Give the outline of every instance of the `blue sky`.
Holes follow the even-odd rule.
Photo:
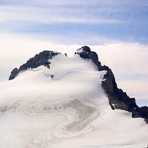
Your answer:
[[[89,45],[91,49],[97,52],[102,63],[109,66],[113,71],[117,80],[118,86],[128,93],[132,97],[136,97],[141,104],[148,104],[148,66],[147,68],[148,59],[148,0],[87,0],[77,0],[73,1],[67,0],[56,0],[52,1],[48,0],[0,0],[0,72],[0,81],[4,81],[8,79],[10,72],[14,67],[18,67],[28,59],[44,49],[55,50],[72,53],[75,50],[83,45]]]
[[[0,0],[0,9],[1,13],[0,18],[0,31],[3,32],[16,33],[28,35],[32,35],[42,39],[52,40],[55,42],[60,42],[66,44],[93,44],[104,43],[104,38],[108,44],[113,41],[136,42],[145,44],[148,40],[147,38],[148,30],[148,18],[148,0],[127,0],[123,1],[115,0],[92,0],[87,2],[83,0],[79,1],[77,0],[73,2],[66,0],[56,0],[53,2],[46,0],[38,1],[40,0],[28,0],[24,1],[14,0]],[[82,39],[78,41],[78,38],[82,38]],[[92,40],[89,38],[92,37]]]

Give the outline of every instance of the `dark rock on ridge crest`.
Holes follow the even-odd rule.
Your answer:
[[[104,76],[105,81],[102,81],[102,86],[104,90],[108,97],[110,106],[113,110],[118,109],[120,109],[128,111],[132,113],[132,117],[134,118],[139,117],[145,118],[145,120],[148,124],[148,108],[147,106],[143,107],[138,107],[138,106],[135,101],[135,98],[130,98],[123,90],[118,88],[116,83],[114,75],[112,71],[109,67],[105,66],[102,66],[100,61],[99,60],[98,56],[95,52],[91,51],[89,47],[88,46],[84,46],[77,50],[76,54],[77,54],[81,55],[79,56],[85,59],[91,59],[97,66],[99,71],[105,70],[107,71],[105,75]]]
[[[24,71],[28,69],[31,69],[36,68],[42,65],[46,66],[46,67],[50,68],[50,62],[48,60],[57,55],[61,53],[58,52],[50,51],[46,50],[48,51],[44,51],[40,53],[35,55],[34,57],[29,59],[26,63],[20,66],[19,69],[15,68],[13,69],[9,78],[9,80],[11,80],[15,78],[19,73]]]
[[[93,62],[97,67],[99,71],[106,70],[106,74],[104,76],[104,81],[102,81],[102,86],[104,90],[108,97],[109,103],[111,107],[113,110],[118,109],[120,109],[128,111],[132,113],[132,117],[135,118],[140,117],[145,119],[146,123],[148,123],[148,107],[146,106],[142,107],[138,107],[138,106],[135,101],[135,98],[130,98],[123,90],[118,88],[116,83],[114,75],[112,71],[109,67],[105,66],[102,66],[100,61],[99,60],[98,56],[95,52],[91,51],[89,47],[87,46],[83,46],[75,52],[75,54],[79,54],[81,58],[86,59],[91,59]],[[50,68],[50,63],[48,60],[61,53],[57,52],[49,51],[43,51],[27,61],[26,63],[19,67],[19,69],[16,68],[12,70],[9,80],[11,80],[15,78],[19,73],[24,71],[28,69],[36,68],[42,65],[47,66],[45,67]]]

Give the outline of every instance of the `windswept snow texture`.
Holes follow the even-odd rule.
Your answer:
[[[31,69],[21,73],[13,80],[6,82],[0,83],[0,148],[144,148],[148,147],[148,127],[144,121],[140,118],[133,119],[129,112],[118,110],[112,110],[108,104],[108,100],[101,86],[102,77],[107,71],[97,71],[95,64],[93,64],[91,60],[85,60],[76,55],[70,58],[61,54],[54,57],[51,61],[50,69],[42,66],[35,69]]]

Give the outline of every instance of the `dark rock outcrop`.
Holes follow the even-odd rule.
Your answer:
[[[28,69],[31,69],[36,68],[42,65],[47,67],[50,68],[50,62],[48,60],[57,55],[61,53],[58,52],[48,51],[49,50],[41,52],[40,53],[35,55],[34,57],[29,59],[26,63],[20,66],[19,69],[16,68],[12,70],[11,74],[9,78],[9,80],[11,80],[15,78],[19,73],[24,71]]]
[[[19,71],[17,68],[14,68],[11,72],[11,74],[9,78],[9,80],[12,80],[13,79],[18,75]]]
[[[90,59],[100,68],[101,63],[99,62],[98,55],[97,56],[96,52],[91,51],[89,47],[87,46],[82,46],[81,48],[77,50],[78,51],[74,53],[77,54],[79,54],[81,58],[88,59]]]
[[[103,68],[102,66],[102,70],[106,70],[107,72],[104,76],[105,81],[102,82],[102,86],[104,90],[108,96],[109,100],[109,104],[111,105],[113,109],[120,109],[125,110],[131,112],[132,112],[132,117],[141,117],[141,116],[138,110],[139,108],[136,103],[135,100],[135,98],[130,98],[123,90],[118,88],[116,83],[115,78],[112,72],[108,67],[104,66]]]
[[[102,86],[104,90],[108,97],[110,106],[113,110],[118,109],[120,109],[128,111],[132,113],[132,117],[134,118],[138,117],[145,118],[145,120],[148,124],[148,107],[138,107],[138,106],[135,101],[135,98],[130,98],[123,90],[118,88],[116,83],[114,75],[112,71],[109,67],[101,65],[101,61],[100,63],[99,60],[98,56],[95,52],[91,51],[89,47],[85,46],[84,46],[77,50],[76,54],[77,54],[81,55],[79,56],[85,59],[91,59],[97,66],[99,71],[105,70],[106,72],[103,79],[106,81],[102,81]]]
[[[138,110],[140,114],[143,118],[145,118],[146,123],[148,123],[148,107],[146,106],[142,106],[144,107],[140,107]]]

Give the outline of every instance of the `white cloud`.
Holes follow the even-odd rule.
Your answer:
[[[126,92],[127,92],[130,97],[136,97],[136,99],[140,99],[141,100],[147,98],[148,98],[148,80],[143,81],[133,80],[126,80],[122,81],[118,81],[118,86],[124,90]]]
[[[127,95],[131,97],[131,98],[135,98],[136,99],[136,103],[141,106],[145,106],[146,104],[148,107],[148,80],[140,81],[142,80],[126,80],[122,81],[117,81],[118,85],[118,87],[122,89],[123,91],[127,93]]]
[[[100,59],[101,60],[103,65],[107,65],[111,68],[112,68],[115,73],[134,75],[134,74],[139,75],[148,75],[148,69],[147,65],[148,61],[148,46],[146,45],[141,45],[137,43],[116,43],[114,44],[109,44],[97,46],[95,47],[94,45],[94,50],[98,52]]]

